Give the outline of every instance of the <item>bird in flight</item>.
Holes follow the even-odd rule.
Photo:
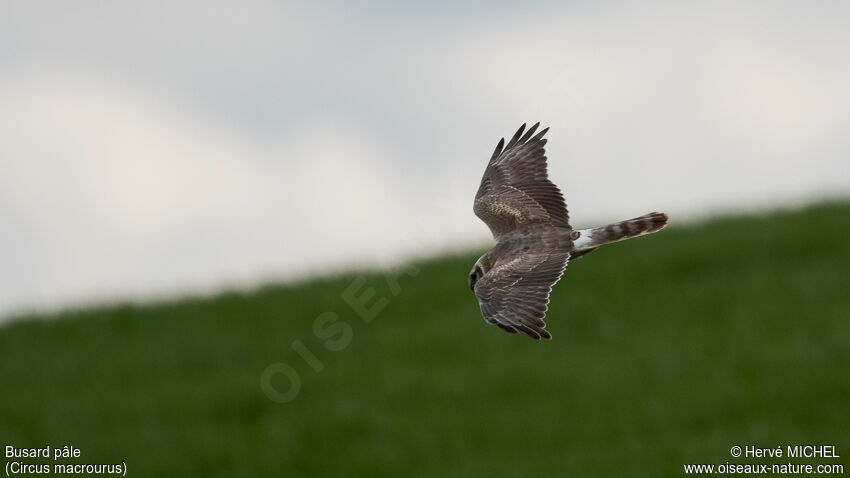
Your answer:
[[[537,133],[539,122],[526,131],[524,123],[505,146],[504,138],[499,142],[486,168],[474,202],[474,213],[490,228],[497,245],[478,259],[469,274],[469,285],[477,297],[484,320],[510,333],[521,332],[535,339],[552,339],[544,321],[552,287],[561,277],[570,259],[582,256],[603,245],[659,231],[667,225],[667,214],[656,212],[600,227],[576,230],[570,226],[567,208],[560,190],[548,178],[544,136],[548,128]]]

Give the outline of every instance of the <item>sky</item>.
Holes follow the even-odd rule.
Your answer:
[[[819,2],[435,2],[409,6],[398,2],[20,2],[0,5],[0,317],[119,300],[145,300],[245,287],[357,267],[384,267],[407,259],[489,245],[489,230],[472,214],[472,199],[495,143],[525,122],[548,125],[549,176],[563,190],[575,227],[588,227],[657,210],[670,213],[672,224],[694,222],[714,214],[793,207],[826,198],[847,196],[850,183],[850,2]]]

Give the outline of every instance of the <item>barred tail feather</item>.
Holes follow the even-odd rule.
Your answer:
[[[668,217],[665,213],[654,212],[639,217],[597,228],[578,230],[579,236],[574,242],[574,248],[570,255],[573,259],[594,250],[603,245],[659,231],[667,225]]]

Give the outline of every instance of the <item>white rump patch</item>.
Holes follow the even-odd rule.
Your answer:
[[[593,242],[591,238],[591,229],[585,229],[583,230],[577,230],[581,234],[574,242],[574,250],[582,250],[587,249],[592,247]]]

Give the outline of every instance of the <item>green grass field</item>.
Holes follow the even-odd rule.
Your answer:
[[[72,445],[82,450],[79,463],[126,463],[129,476],[681,476],[684,463],[778,463],[790,460],[731,458],[732,445],[770,447],[809,443],[836,445],[842,457],[809,463],[843,463],[850,474],[850,204],[832,203],[792,212],[726,218],[686,227],[672,227],[656,235],[609,246],[572,263],[554,291],[547,320],[555,339],[539,342],[484,324],[466,280],[470,266],[482,251],[415,264],[416,276],[401,275],[397,287],[375,272],[162,304],[114,306],[65,313],[51,321],[32,316],[0,327],[0,446],[33,447]],[[367,323],[343,297],[360,276],[367,281],[354,295],[372,287],[377,291],[367,305],[385,297],[388,305]],[[271,401],[260,384],[262,374],[285,363],[301,382],[296,391],[285,374],[272,374],[266,384],[279,394],[292,391],[289,403]]]

